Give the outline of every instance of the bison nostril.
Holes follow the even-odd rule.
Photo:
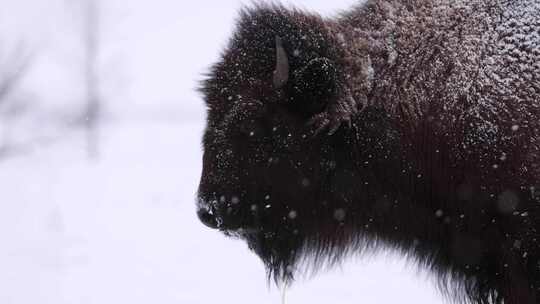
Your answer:
[[[201,222],[207,226],[213,229],[215,229],[219,227],[218,222],[215,216],[206,209],[202,208],[197,211],[197,214]]]

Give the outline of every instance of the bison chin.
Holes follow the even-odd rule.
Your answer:
[[[268,279],[273,281],[278,285],[291,283],[294,277],[294,271],[301,257],[302,250],[304,241],[304,237],[297,231],[283,232],[278,233],[274,231],[269,232],[263,229],[256,231],[249,231],[243,232],[241,236],[248,244],[249,248],[259,256],[264,263],[267,273]]]

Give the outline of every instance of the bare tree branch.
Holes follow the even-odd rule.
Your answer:
[[[10,51],[0,53],[0,106],[6,101],[8,96],[17,86],[29,68],[32,62],[33,55],[28,49],[25,43],[19,42],[16,47],[15,47]]]
[[[10,139],[10,135],[13,124],[13,120],[8,117],[15,118],[16,115],[12,115],[15,111],[10,111],[10,106],[12,109],[21,108],[21,103],[10,95],[17,89],[21,81],[29,69],[31,65],[33,57],[27,46],[23,41],[19,41],[14,47],[8,48],[5,43],[0,43],[0,107],[3,111],[2,124],[0,130],[0,159],[5,158],[7,151],[15,152],[16,148],[12,146]]]

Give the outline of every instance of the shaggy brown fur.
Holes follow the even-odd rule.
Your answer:
[[[478,303],[531,304],[540,302],[540,233],[540,77],[540,0],[489,1],[441,0],[371,0],[333,19],[325,19],[317,15],[276,5],[258,5],[243,10],[235,34],[220,60],[212,69],[202,88],[208,108],[208,123],[204,138],[204,164],[199,193],[199,216],[208,225],[244,239],[263,260],[274,279],[289,281],[301,265],[317,267],[338,261],[346,255],[382,247],[396,249],[437,274],[444,290],[456,300]]]

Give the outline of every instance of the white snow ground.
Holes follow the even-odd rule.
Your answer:
[[[102,155],[98,162],[88,163],[84,153],[84,144],[78,137],[5,162],[0,162],[0,304],[41,303],[45,304],[80,303],[110,304],[167,303],[195,304],[222,303],[281,303],[280,291],[267,286],[262,265],[241,241],[229,239],[199,223],[195,215],[194,198],[201,166],[200,138],[202,130],[202,119],[191,122],[166,123],[126,121],[105,126]],[[391,256],[346,263],[342,269],[321,274],[313,279],[300,281],[287,292],[287,303],[371,303],[442,303],[432,283],[398,258]]]

